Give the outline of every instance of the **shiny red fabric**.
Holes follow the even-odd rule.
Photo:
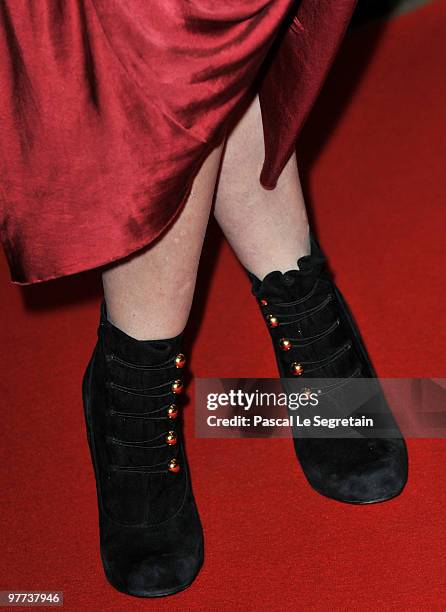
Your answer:
[[[205,0],[148,2],[144,0],[3,0],[0,4],[0,234],[14,283],[29,284],[74,273],[115,261],[151,243],[170,224],[185,203],[194,178],[209,151],[217,144],[244,101],[258,86],[262,107],[266,153],[260,182],[272,189],[293,149],[299,130],[318,92],[352,12],[356,0],[301,0],[297,11],[292,0],[226,0],[222,3]]]

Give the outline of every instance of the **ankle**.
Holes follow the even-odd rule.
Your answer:
[[[278,249],[276,244],[270,246],[270,248],[266,247],[262,252],[262,257],[261,261],[251,261],[247,267],[248,272],[262,281],[270,272],[280,272],[283,274],[292,270],[299,270],[299,260],[303,257],[311,255],[311,242],[309,229],[308,225],[302,227],[300,232],[290,244],[280,244]]]
[[[175,338],[183,333],[187,321],[187,317],[180,317],[174,321],[169,320],[167,321],[161,317],[156,320],[146,311],[132,309],[130,305],[123,315],[122,309],[110,309],[104,297],[103,304],[105,318],[109,324],[133,340],[142,342],[147,341],[154,341],[165,340]]]
[[[182,354],[181,350],[182,344],[183,334],[181,333],[171,337],[152,339],[138,339],[128,334],[112,323],[107,317],[107,313],[105,300],[103,300],[101,305],[100,326],[100,334],[105,352],[108,356],[115,355],[121,359],[130,363],[144,363],[148,362],[161,363],[174,360],[177,356]]]

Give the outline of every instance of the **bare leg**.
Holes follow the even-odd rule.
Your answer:
[[[264,149],[262,126],[259,101],[257,97],[229,136],[224,156],[216,199],[215,216],[224,233],[242,264],[261,280],[271,270],[285,271],[297,268],[297,258],[310,253],[308,222],[298,172],[296,158],[294,154],[281,174],[277,187],[273,190],[265,190],[258,181],[263,161]]]
[[[221,147],[217,147],[207,158],[195,180],[191,194],[183,210],[172,226],[154,246],[133,257],[106,270],[102,276],[109,320],[117,327],[129,335],[139,340],[149,339],[153,340],[171,338],[183,331],[189,314],[195,286],[197,269],[209,216],[221,155]]]

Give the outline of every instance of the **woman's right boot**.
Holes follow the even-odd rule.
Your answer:
[[[98,340],[83,379],[83,397],[88,438],[95,474],[98,499],[101,555],[106,577],[113,586],[124,593],[142,597],[159,597],[175,593],[190,585],[199,571],[203,561],[203,533],[192,491],[184,446],[179,400],[183,385],[181,373],[185,362],[181,349],[181,335],[167,340],[139,341],[127,335],[107,320],[105,301],[102,301]]]

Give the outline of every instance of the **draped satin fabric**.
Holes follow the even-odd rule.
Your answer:
[[[221,2],[206,0],[0,0],[0,236],[10,267],[12,283],[29,284],[87,270],[119,259],[152,243],[173,220],[184,205],[193,181],[209,151],[220,141],[244,104],[258,89],[264,122],[265,160],[260,179],[265,188],[273,188],[294,147],[296,138],[319,90],[353,10],[355,0],[303,0],[297,5],[291,0],[225,0]]]

